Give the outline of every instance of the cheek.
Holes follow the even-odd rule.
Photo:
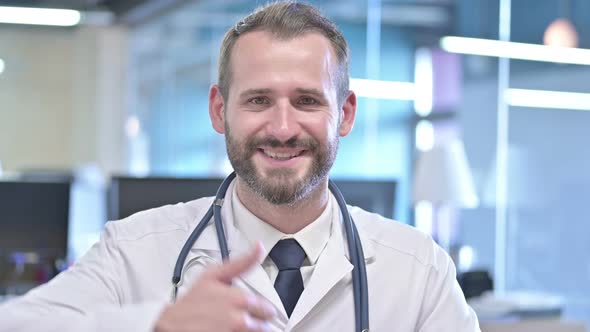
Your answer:
[[[329,139],[333,139],[338,133],[338,122],[336,118],[329,116],[324,116],[312,119],[310,118],[306,123],[305,127],[308,133],[314,137],[322,140]]]
[[[259,121],[257,121],[255,116],[231,116],[226,119],[226,125],[230,130],[233,136],[238,137],[251,136],[255,134],[260,127]]]

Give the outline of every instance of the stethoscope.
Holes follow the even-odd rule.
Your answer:
[[[342,194],[335,184],[330,179],[329,184],[330,190],[337,200],[341,213],[344,219],[344,223],[350,259],[353,266],[352,277],[355,313],[356,331],[369,332],[368,293],[366,270],[363,251],[356,227],[348,211],[347,206]],[[233,171],[222,183],[218,189],[214,200],[211,206],[189,237],[181,250],[176,262],[172,279],[173,289],[172,301],[176,301],[178,289],[178,285],[181,280],[183,266],[190,250],[202,232],[207,226],[212,216],[213,217],[222,258],[225,262],[229,257],[229,252],[223,224],[221,218],[221,210],[227,190],[230,184],[237,175]]]

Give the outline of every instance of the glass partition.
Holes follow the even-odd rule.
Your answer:
[[[507,78],[504,84],[498,84],[498,58],[464,54],[465,80],[460,114],[466,149],[472,167],[481,203],[477,209],[462,211],[461,244],[473,247],[476,257],[473,268],[485,268],[495,276],[497,294],[513,294],[523,292],[549,297],[555,296],[563,301],[563,317],[590,322],[590,266],[588,237],[590,225],[586,201],[590,190],[590,176],[587,172],[590,160],[586,145],[590,142],[590,86],[587,82],[590,66],[520,59],[510,59],[506,68]],[[543,45],[543,31],[558,17],[562,1],[535,2],[539,18],[530,20],[530,1],[512,1],[509,7],[510,41]],[[579,47],[590,48],[588,35],[583,25],[578,25]],[[586,2],[571,1],[572,10],[570,19],[581,15],[573,9],[588,9]],[[502,107],[506,107],[505,122],[498,124],[498,112],[502,112]],[[539,49],[543,56],[553,52],[548,49]],[[498,152],[507,158],[498,164]],[[498,140],[498,135],[504,128],[506,136]],[[506,229],[496,227],[505,222]],[[531,51],[525,57],[538,55]],[[509,54],[508,44],[502,49]],[[522,24],[528,19],[532,24]],[[497,36],[485,36],[497,40]]]

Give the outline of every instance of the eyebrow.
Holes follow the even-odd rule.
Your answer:
[[[268,94],[272,92],[271,89],[249,89],[240,93],[240,98],[244,98],[249,96],[263,94]]]
[[[249,89],[244,91],[240,93],[239,97],[241,98],[245,98],[250,96],[264,94],[270,94],[272,93],[272,89],[264,88],[262,89]],[[321,91],[317,89],[313,88],[297,88],[296,91],[301,94],[306,94],[314,96],[318,98],[325,99],[325,94]]]
[[[298,93],[312,95],[322,99],[324,99],[326,98],[324,93],[321,91],[317,89],[312,88],[312,89],[301,88],[297,88],[296,90]]]

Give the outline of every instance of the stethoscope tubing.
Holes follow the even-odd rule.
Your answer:
[[[236,172],[232,172],[221,184],[217,191],[215,200],[213,206],[213,213],[217,236],[222,256],[222,261],[227,261],[229,258],[229,252],[227,242],[227,237],[224,230],[223,223],[221,217],[221,209],[225,195],[230,184],[236,176]]]
[[[352,218],[349,213],[344,197],[333,181],[329,180],[329,188],[335,197],[339,206],[341,212],[343,216],[345,231],[347,238],[348,248],[350,259],[356,273],[352,273],[353,293],[356,318],[356,331],[368,331],[369,326],[368,317],[368,302],[368,284],[366,274],[366,268],[364,260],[364,255],[356,226]],[[358,316],[360,312],[360,318]]]
[[[336,199],[343,217],[350,259],[353,266],[352,280],[353,284],[353,294],[355,313],[355,331],[369,332],[368,294],[368,285],[366,273],[366,268],[362,246],[355,223],[349,213],[346,203],[342,194],[335,184],[330,179],[329,188]],[[223,262],[229,259],[229,253],[226,236],[221,217],[221,210],[226,192],[230,184],[237,175],[233,171],[222,183],[218,189],[213,203],[197,226],[189,236],[182,248],[177,258],[173,273],[172,281],[173,285],[173,302],[177,297],[178,285],[182,278],[182,271],[184,263],[193,245],[206,227],[212,218],[214,222]]]

